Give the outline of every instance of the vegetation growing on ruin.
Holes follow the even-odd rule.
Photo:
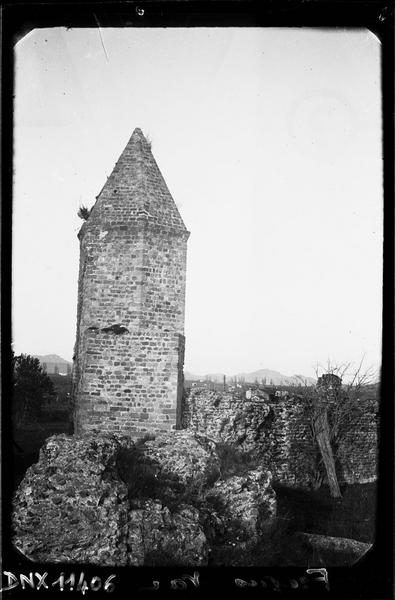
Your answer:
[[[78,217],[85,221],[89,218],[91,210],[92,209],[89,209],[85,206],[81,205],[79,209],[77,215],[78,213]]]

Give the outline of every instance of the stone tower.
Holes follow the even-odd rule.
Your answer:
[[[181,399],[183,383],[185,283],[186,277],[186,250],[189,234],[151,152],[150,146],[140,129],[135,129],[78,235],[80,242],[80,260],[76,339],[73,375],[74,421],[76,434],[94,429],[138,435],[153,431],[166,431],[179,428],[181,420]]]

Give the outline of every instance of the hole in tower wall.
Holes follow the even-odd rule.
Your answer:
[[[119,324],[114,324],[110,326],[102,328],[101,329],[100,331],[104,333],[111,333],[117,335],[122,335],[130,332],[129,331],[126,327],[125,327]]]

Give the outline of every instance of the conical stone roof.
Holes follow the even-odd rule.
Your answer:
[[[149,224],[172,229],[187,233],[184,223],[151,151],[150,145],[140,129],[136,128],[100,193],[88,219],[84,224],[80,233],[89,228],[100,226],[107,228],[119,225],[142,225]]]

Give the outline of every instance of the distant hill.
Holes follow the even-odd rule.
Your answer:
[[[226,375],[226,379],[228,383],[237,376],[238,380],[243,379],[247,383],[253,383],[257,380],[260,384],[264,379],[266,384],[281,385],[294,385],[303,384],[312,385],[316,383],[315,379],[301,375],[296,375],[288,376],[274,370],[266,369],[262,369],[248,373],[239,373],[235,375]],[[71,373],[72,363],[55,354],[41,356],[39,355],[34,355],[35,358],[38,358],[41,364],[48,374],[54,374],[58,373],[63,374]],[[192,381],[204,380],[208,379],[215,382],[223,382],[224,373],[211,373],[203,375],[197,375],[185,370],[184,375],[185,380]]]
[[[188,371],[184,371],[184,377],[186,380],[193,381],[197,381],[202,380],[209,379],[212,381],[223,381],[224,374],[222,373],[211,373],[202,375],[198,375],[191,373]],[[226,378],[228,379],[228,377],[226,374]]]
[[[235,375],[225,375],[228,382],[237,377],[238,380],[243,379],[248,383],[253,383],[257,381],[260,383],[266,379],[266,384],[281,385],[296,385],[303,384],[312,385],[316,383],[315,379],[301,375],[296,375],[288,376],[276,371],[268,369],[262,369],[248,373],[239,373]],[[186,380],[193,381],[209,379],[212,381],[223,382],[224,373],[218,373],[202,375],[195,375],[185,370],[184,376]]]
[[[257,379],[259,383],[265,378],[268,385],[271,381],[274,385],[294,385],[303,384],[312,385],[316,383],[315,379],[301,375],[296,375],[288,376],[276,371],[268,369],[261,369],[250,373],[241,373],[237,375],[238,378],[243,377],[247,383],[248,382],[254,383]]]
[[[48,355],[32,355],[39,360],[41,365],[45,371],[49,374],[57,373],[64,374],[70,373],[72,366],[72,362],[68,361],[64,359],[58,355],[54,354]]]
[[[205,377],[201,377],[191,373],[192,372],[186,371],[184,371],[184,379],[190,381],[196,381],[200,379],[202,379]]]
[[[184,377],[186,380],[193,381],[203,380],[208,379],[212,381],[215,381],[222,382],[225,374],[221,373],[211,373],[203,375],[196,375],[191,373],[187,371],[184,372]],[[228,379],[229,378],[226,374],[226,378]]]

